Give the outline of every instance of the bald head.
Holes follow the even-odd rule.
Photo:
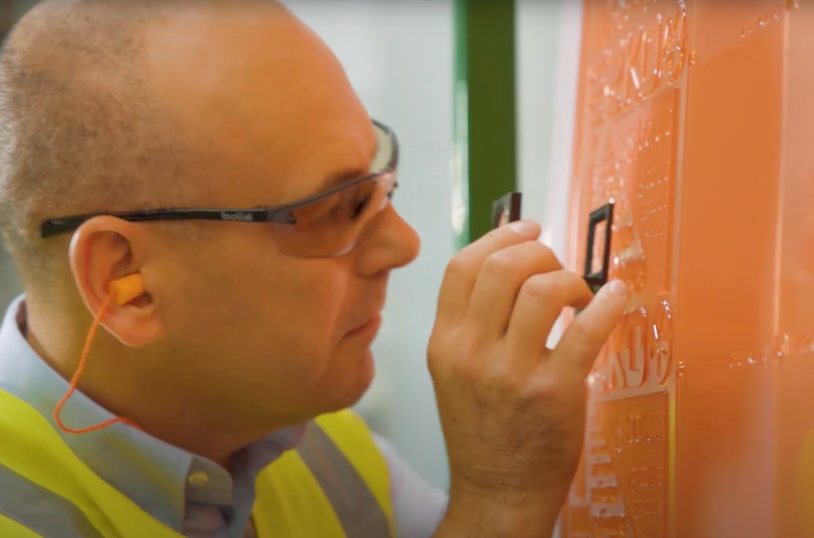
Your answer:
[[[265,0],[230,2],[193,0],[46,0],[31,11],[10,34],[0,62],[0,230],[26,284],[65,261],[65,238],[41,240],[37,228],[44,219],[78,214],[214,203],[206,194],[219,183],[214,173],[236,175],[241,167],[267,180],[269,171],[256,166],[303,149],[293,125],[303,120],[302,110],[314,120],[331,113],[336,91],[352,92],[338,63],[326,47],[277,3]],[[259,202],[249,188],[222,203]],[[279,189],[279,202],[299,194],[296,185],[286,184]],[[292,100],[309,103],[298,112]],[[258,107],[277,107],[259,114]],[[320,67],[303,70],[303,64]]]

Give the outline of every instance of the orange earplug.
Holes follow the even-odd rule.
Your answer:
[[[108,291],[116,305],[122,306],[130,302],[144,293],[144,288],[142,276],[138,273],[112,281],[109,285]]]
[[[60,414],[64,406],[76,390],[85,367],[94,337],[110,304],[114,303],[119,306],[123,306],[145,293],[143,280],[140,274],[136,273],[113,281],[108,285],[108,296],[101,306],[90,329],[81,357],[78,367],[70,382],[69,390],[58,403],[54,411],[54,417],[58,427],[65,432],[73,434],[84,434],[100,430],[119,422],[123,423],[137,429],[141,429],[137,424],[125,418],[116,417],[97,425],[79,429],[70,428],[63,423]]]

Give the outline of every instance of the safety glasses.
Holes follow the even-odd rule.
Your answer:
[[[283,254],[300,257],[332,257],[344,255],[352,249],[366,224],[388,205],[397,186],[396,176],[399,154],[398,140],[392,130],[379,122],[373,121],[378,147],[368,174],[311,197],[283,205],[271,207],[262,206],[245,209],[164,209],[90,214],[45,220],[41,225],[40,236],[46,238],[73,232],[88,220],[98,216],[110,216],[133,222],[195,220],[224,221],[247,223],[262,223],[272,228],[274,238]]]

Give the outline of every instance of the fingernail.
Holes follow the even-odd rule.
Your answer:
[[[627,297],[629,292],[627,284],[623,281],[619,280],[614,280],[608,284],[608,290],[611,294],[616,295],[622,297]]]
[[[533,235],[537,229],[537,225],[534,221],[530,220],[520,220],[507,225],[511,228],[516,232],[522,235],[527,235],[525,236]]]

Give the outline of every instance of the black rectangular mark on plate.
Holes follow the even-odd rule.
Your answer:
[[[609,275],[612,230],[614,203],[609,203],[591,212],[589,218],[588,235],[587,239],[585,264],[583,277],[594,292],[595,293],[603,286],[607,283]],[[604,246],[602,253],[601,267],[598,271],[594,271],[594,259],[597,227],[604,222]]]

